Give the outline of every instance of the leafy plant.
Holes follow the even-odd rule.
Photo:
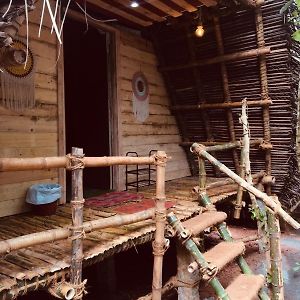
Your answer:
[[[287,16],[288,22],[293,26],[294,32],[292,33],[292,37],[295,41],[300,42],[300,0],[290,0],[281,8],[280,13],[281,14],[286,14]]]

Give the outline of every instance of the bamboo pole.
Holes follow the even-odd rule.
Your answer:
[[[205,192],[206,190],[206,176],[205,161],[202,157],[198,157],[199,171],[199,191],[201,192]]]
[[[199,289],[199,282],[200,280],[199,269],[192,273],[187,270],[193,259],[192,255],[182,246],[182,243],[177,241],[176,246],[177,254],[176,252],[177,262],[177,282],[182,283],[181,286],[179,285],[177,289],[178,296],[177,300],[200,300]]]
[[[269,99],[268,81],[267,74],[267,66],[266,57],[267,56],[263,55],[259,57],[260,78],[261,82],[261,95],[263,100]],[[265,47],[264,32],[263,19],[262,12],[260,7],[255,9],[255,19],[257,39],[257,43],[259,48]],[[269,105],[263,106],[263,117],[264,139],[265,143],[269,144],[271,142],[270,123],[270,118]],[[267,176],[271,176],[272,169],[271,160],[271,149],[267,149],[265,154],[266,164],[266,170]],[[269,196],[271,193],[271,185],[266,185],[266,191]]]
[[[0,158],[0,171],[14,171],[33,170],[37,170],[53,168],[68,168],[71,164],[72,156],[68,155],[69,156],[57,157],[48,157],[26,158]],[[84,157],[77,162],[82,164],[86,167],[103,167],[115,165],[137,165],[154,164],[155,160],[153,156],[147,157],[131,157],[114,156],[110,157]]]
[[[260,191],[253,186],[249,184],[228,168],[217,160],[211,155],[205,151],[205,147],[201,145],[195,143],[192,147],[193,152],[199,156],[201,156],[208,160],[212,164],[218,167],[220,171],[224,173],[234,180],[238,184],[240,185],[249,192],[253,194],[258,198],[264,201],[267,206],[272,209],[275,213],[279,215],[289,224],[296,229],[300,229],[300,224],[289,215],[281,208],[280,203],[275,202],[266,194]]]
[[[207,186],[207,189],[211,189],[219,187],[226,185],[230,185],[234,183],[235,183],[233,179],[229,178],[225,179],[224,180],[212,183]],[[253,175],[253,179],[258,180],[264,176],[265,174],[265,172],[263,171],[259,171],[261,172],[256,173]]]
[[[245,167],[245,179],[248,184],[253,185],[253,179],[251,173],[250,150],[250,133],[247,112],[247,103],[246,99],[243,99],[242,114],[240,118],[240,122],[243,128],[243,156]],[[256,199],[255,195],[249,193],[250,198],[252,206],[256,216],[257,216],[257,220],[258,236],[260,236],[260,241],[259,246],[260,252],[265,252],[267,248],[268,243],[266,235],[267,225],[266,209],[264,203],[261,201]],[[258,201],[261,203],[258,206]]]
[[[244,190],[243,190],[242,186],[238,185],[236,200],[234,204],[235,204],[234,208],[235,206],[233,217],[236,219],[240,219],[240,216],[243,205],[243,194]],[[241,152],[240,167],[240,172],[239,176],[244,179],[245,175],[245,166],[244,151],[244,147],[243,147]]]
[[[270,266],[272,293],[272,300],[283,300],[284,298],[283,276],[282,271],[282,259],[280,239],[281,234],[280,229],[279,219],[272,212],[268,211],[268,224],[270,240]]]
[[[72,147],[72,155],[75,159],[71,161],[72,175],[72,198],[71,202],[72,216],[72,234],[71,238],[72,240],[71,259],[70,276],[70,280],[71,284],[75,287],[76,293],[76,299],[82,299],[83,294],[84,290],[84,285],[82,285],[82,272],[83,250],[83,239],[84,233],[82,225],[83,225],[83,207],[84,203],[83,194],[83,171],[84,165],[78,166],[76,160],[82,159],[84,155],[82,148],[78,148]]]
[[[13,238],[6,240],[0,241],[0,254],[6,254],[12,251],[32,246],[60,240],[65,239],[72,236],[72,230],[70,227],[60,228],[25,235]],[[131,214],[118,215],[102,219],[95,220],[83,223],[82,226],[84,232],[87,233],[105,228],[121,226],[138,222],[152,218],[154,214],[154,209],[149,209],[144,211]]]
[[[268,54],[272,52],[270,47],[265,47],[261,48],[243,51],[230,54],[221,55],[216,57],[203,60],[192,63],[185,64],[172,66],[162,67],[158,69],[163,72],[170,71],[187,69],[196,67],[203,66],[225,62],[231,61],[242,60],[248,58],[255,57]]]
[[[242,101],[238,101],[234,102],[214,103],[205,103],[193,105],[179,105],[171,106],[171,110],[176,111],[196,110],[200,110],[204,109],[208,110],[209,109],[221,109],[236,108],[240,108],[242,105]],[[265,99],[261,100],[252,100],[248,101],[248,105],[249,107],[260,106],[266,106],[272,103],[273,102],[269,99]]]
[[[154,240],[152,245],[154,258],[153,269],[152,294],[152,300],[161,300],[162,278],[163,256],[167,248],[167,242],[164,236],[165,230],[166,211],[165,202],[166,198],[165,193],[165,171],[167,159],[167,154],[163,151],[157,151],[155,156],[156,170],[156,188],[155,211],[155,218],[156,228]]]
[[[226,104],[231,103],[231,97],[230,93],[229,84],[228,74],[226,66],[224,62],[221,62],[221,71],[223,87],[223,91]],[[216,40],[217,44],[218,52],[220,55],[224,55],[224,48],[222,34],[218,16],[213,16],[213,20],[214,24]],[[229,135],[231,142],[235,143],[236,139],[233,116],[231,109],[230,108],[226,110],[226,111],[228,126]],[[233,147],[232,154],[236,172],[238,173],[242,172],[240,170],[239,160],[237,150]]]

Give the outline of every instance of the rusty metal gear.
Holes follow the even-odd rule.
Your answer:
[[[28,55],[27,62],[25,66],[23,64],[19,65],[14,65],[6,66],[4,67],[5,71],[13,76],[18,77],[25,77],[29,75],[33,69],[34,65],[34,58],[32,53],[30,49],[28,49]],[[26,44],[23,42],[19,40],[13,40],[13,44],[12,42],[11,48],[20,50],[24,50],[26,53]]]

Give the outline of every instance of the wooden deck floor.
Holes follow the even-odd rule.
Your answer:
[[[4,295],[9,290],[11,294],[18,287],[30,284],[35,284],[38,288],[38,283],[41,279],[50,280],[55,273],[58,278],[68,272],[70,266],[71,240],[64,240],[31,247],[12,252],[0,258],[0,295]],[[90,233],[86,234],[84,241],[84,266],[95,263],[113,255],[118,252],[124,251],[136,245],[148,242],[152,240],[155,227],[152,219],[138,223],[115,228],[108,228]],[[69,226],[71,222],[71,212],[70,205],[65,205],[59,207],[55,215],[45,217],[35,216],[30,213],[15,216],[5,217],[0,219],[0,232],[2,240],[35,232],[62,227]],[[188,219],[200,209],[197,203],[197,196],[191,192],[192,188],[197,184],[197,179],[190,177],[177,180],[173,180],[166,183],[166,193],[168,201],[172,201],[174,205],[172,210],[175,211],[180,219]],[[84,208],[84,222],[101,218],[106,218],[117,214],[121,206],[135,205],[131,203],[127,203],[103,209]],[[231,188],[231,191],[221,194],[217,189],[214,194],[209,191],[213,200],[224,198],[235,193]],[[151,186],[141,191],[145,198],[153,198],[155,193],[155,186]],[[209,181],[217,181],[215,179]]]

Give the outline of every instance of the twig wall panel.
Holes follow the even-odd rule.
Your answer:
[[[34,11],[29,14],[29,46],[32,50],[35,61],[35,91],[36,107],[19,112],[3,107],[0,99],[0,157],[25,157],[48,156],[54,156],[58,155],[57,115],[58,111],[57,104],[58,100],[57,83],[57,48],[55,35],[51,35],[51,24],[49,15],[45,13],[44,26],[39,39],[38,32],[39,27],[42,3],[38,2]],[[3,216],[20,213],[29,209],[24,200],[28,187],[34,184],[44,182],[58,182],[58,173],[56,170],[46,171],[28,172],[30,171],[14,172],[7,174],[1,174],[0,179],[0,216]],[[26,39],[26,25],[22,25],[16,38]]]
[[[272,151],[271,149],[272,175],[276,177],[276,182],[273,191],[277,193],[286,207],[291,207],[296,200],[291,200],[297,192],[296,184],[298,182],[295,151],[295,117],[297,96],[299,65],[292,55],[294,53],[299,56],[299,47],[291,41],[289,25],[285,24],[284,17],[279,12],[285,1],[266,0],[262,7],[265,47],[271,47],[271,53],[266,55],[269,97],[273,100],[270,109],[270,124]],[[172,106],[200,104],[202,100],[198,98],[196,85],[192,72],[192,68],[179,69],[179,65],[188,65],[195,60],[199,62],[217,57],[218,53],[212,18],[216,11],[203,10],[205,34],[202,38],[198,38],[194,35],[195,25],[190,24],[188,35],[192,38],[195,49],[195,58],[190,55],[182,23],[189,22],[182,17],[174,26],[159,24],[151,28],[155,41],[158,46],[156,50],[164,58],[164,62],[160,62],[163,75],[169,77],[169,88],[175,93],[176,97],[172,97]],[[255,11],[250,9],[236,12],[223,10],[218,12],[225,55],[258,49],[255,19]],[[228,84],[231,102],[238,102],[247,96],[248,100],[262,100],[259,57],[255,56],[238,60],[225,62],[228,75]],[[221,63],[196,67],[202,84],[202,94],[206,103],[221,103],[225,101],[222,82]],[[183,139],[191,141],[208,141],[206,134],[204,121],[200,114],[200,110],[177,110],[172,113],[185,119],[182,130],[188,134]],[[204,112],[209,116],[210,126],[214,141],[223,142],[228,142],[230,138],[226,116],[226,109],[208,109]],[[248,111],[251,139],[264,138],[263,113],[263,106],[248,107]],[[253,172],[258,172],[265,169],[265,151],[258,149],[252,149],[250,156]],[[242,136],[242,128],[238,121],[242,108],[232,108],[235,135],[238,141]],[[234,170],[232,151],[227,151],[219,154],[218,159]],[[284,196],[286,183],[289,187],[289,199]],[[208,175],[214,175],[212,166],[207,166]],[[198,169],[194,161],[193,171]],[[190,150],[186,147],[187,155]],[[292,177],[293,182],[288,183]]]

